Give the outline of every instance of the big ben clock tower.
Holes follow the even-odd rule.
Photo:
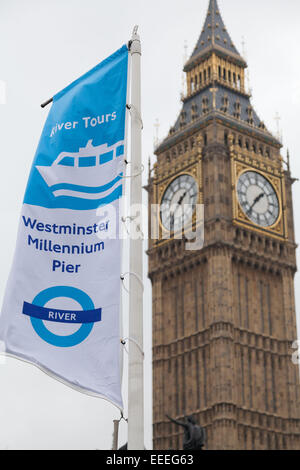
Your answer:
[[[207,449],[300,449],[299,371],[292,361],[292,343],[297,339],[294,294],[294,277],[296,270],[294,229],[291,186],[294,181],[280,154],[281,144],[267,129],[254,110],[244,86],[246,64],[234,45],[223,22],[216,0],[210,0],[205,24],[193,53],[184,68],[187,78],[187,91],[179,117],[167,136],[156,150],[157,160],[147,186],[150,204],[164,204],[160,214],[159,237],[149,242],[149,274],[153,288],[153,424],[155,449],[179,449],[182,444],[182,430],[168,421],[166,414],[179,419],[191,414],[206,429]],[[185,241],[176,236],[182,224],[195,223],[191,209],[179,217],[167,207],[172,204],[177,206],[204,204],[204,245],[201,250],[186,251]],[[169,239],[163,235],[166,230],[172,231]]]

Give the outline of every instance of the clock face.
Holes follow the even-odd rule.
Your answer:
[[[169,231],[176,231],[184,227],[187,222],[189,222],[192,217],[197,200],[198,190],[196,181],[191,175],[185,174],[176,178],[168,187],[163,195],[161,207],[160,211],[161,221],[164,227]]]
[[[238,181],[237,190],[238,199],[241,207],[246,216],[254,223],[263,227],[270,227],[276,222],[279,216],[279,203],[277,195],[271,183],[263,176],[257,172],[247,171],[241,175]]]

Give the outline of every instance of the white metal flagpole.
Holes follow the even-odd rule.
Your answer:
[[[131,60],[131,154],[131,173],[130,206],[131,225],[130,238],[130,285],[129,290],[130,294],[129,303],[129,367],[128,390],[128,450],[144,450],[144,401],[143,344],[143,287],[142,283],[143,275],[143,242],[141,222],[142,214],[141,206],[142,202],[142,141],[141,137],[142,131],[141,108],[141,45],[140,38],[137,33],[138,27],[134,27],[130,48]]]

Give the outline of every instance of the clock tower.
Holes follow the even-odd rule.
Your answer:
[[[157,162],[150,173],[148,182],[149,204],[161,204],[158,238],[149,241],[149,274],[153,288],[153,417],[154,449],[180,449],[182,442],[182,430],[168,420],[166,414],[178,419],[191,414],[205,428],[207,437],[206,449],[300,449],[299,369],[292,361],[292,344],[297,338],[294,293],[294,277],[296,270],[294,227],[291,189],[293,182],[289,166],[280,155],[281,143],[267,129],[254,110],[245,87],[246,62],[236,49],[223,22],[216,0],[210,0],[206,20],[195,49],[184,68],[187,80],[187,94],[183,98],[182,110],[169,134],[156,149]],[[181,229],[181,224],[195,226],[197,222],[193,213],[195,203],[204,205],[204,244],[202,250],[186,251],[186,241],[177,236]],[[169,240],[165,235],[166,230],[172,232]]]

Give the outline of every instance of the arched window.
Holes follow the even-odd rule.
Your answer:
[[[186,112],[184,111],[183,110],[180,114],[180,126],[181,128],[185,126],[186,124]]]
[[[242,143],[242,139],[240,136],[238,139],[238,143],[241,148],[242,148],[243,144]]]
[[[247,113],[248,117],[247,122],[252,125],[253,125],[254,121],[253,116],[253,109],[251,105],[247,107]]]
[[[200,87],[202,83],[202,72],[200,72],[199,77]]]
[[[226,81],[226,70],[224,67],[223,72],[223,80]]]
[[[231,82],[231,72],[229,69],[228,74],[228,81]]]
[[[205,133],[204,132],[203,137],[204,144],[206,147],[207,143],[207,134]]]
[[[209,110],[209,101],[207,97],[204,97],[202,100],[202,111],[204,114],[208,112]]]
[[[218,67],[219,79],[221,79],[221,67],[220,66]]]
[[[208,71],[204,70],[204,82],[206,82],[207,78],[207,72]]]
[[[259,128],[265,130],[266,128],[266,127],[263,121],[262,120],[259,124]]]
[[[229,100],[227,95],[226,92],[222,98],[222,103],[221,112],[222,110],[225,114],[228,110],[229,104]]]
[[[234,112],[233,116],[238,119],[240,118],[241,112],[241,105],[239,99],[234,103]]]
[[[211,67],[209,67],[208,70],[208,78],[210,81],[211,75]]]
[[[198,108],[197,104],[193,102],[192,105],[191,110],[191,114],[192,120],[196,119],[198,116]]]
[[[224,141],[225,145],[228,145],[228,133],[226,130],[224,133]]]

